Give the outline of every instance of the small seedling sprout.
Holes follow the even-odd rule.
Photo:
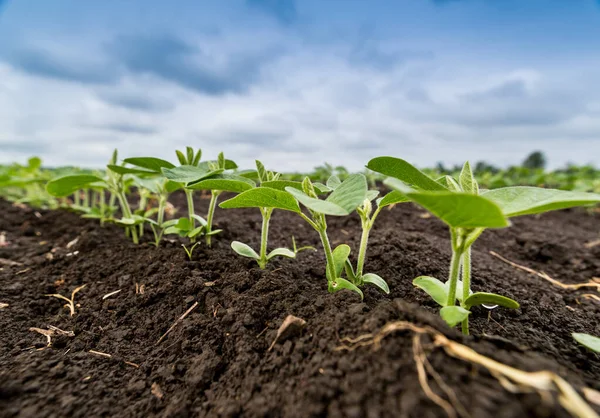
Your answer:
[[[292,237],[293,250],[285,248],[277,248],[268,253],[268,233],[270,220],[274,209],[279,208],[287,210],[299,210],[298,205],[294,198],[285,192],[274,189],[268,190],[260,187],[256,189],[250,189],[220,204],[220,208],[230,208],[257,207],[260,211],[262,219],[261,238],[261,242],[260,249],[258,254],[247,244],[235,240],[231,244],[232,249],[241,256],[254,259],[258,264],[261,269],[265,269],[268,261],[277,256],[281,256],[291,258],[295,258],[298,252],[313,247],[304,247],[297,249],[294,238]],[[266,170],[263,164],[257,160],[256,163],[258,180],[261,185],[270,182],[277,182],[281,174]],[[267,202],[271,199],[271,203]]]
[[[45,296],[61,299],[67,302],[64,306],[69,308],[70,312],[70,316],[74,316],[75,314],[75,308],[76,306],[74,300],[76,294],[86,286],[85,284],[74,289],[71,295],[70,299],[62,295],[58,294],[46,294]]]

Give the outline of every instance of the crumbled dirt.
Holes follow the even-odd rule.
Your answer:
[[[409,331],[389,335],[378,350],[365,346],[352,351],[338,351],[342,338],[376,332],[389,321],[402,320],[432,327],[490,357],[522,370],[554,370],[577,388],[585,386],[600,390],[600,358],[571,340],[572,331],[600,335],[600,301],[582,296],[595,290],[563,290],[538,277],[513,268],[488,253],[492,250],[511,260],[546,273],[564,283],[583,283],[600,274],[600,246],[585,248],[584,243],[598,239],[600,217],[583,210],[570,210],[516,219],[512,228],[485,232],[473,249],[473,288],[507,295],[521,302],[521,309],[473,309],[470,338],[448,328],[438,316],[435,304],[410,282],[419,274],[446,278],[450,256],[449,235],[444,225],[409,203],[382,212],[373,230],[365,269],[386,278],[392,292],[389,296],[367,286],[364,301],[351,292],[328,293],[324,276],[324,257],[315,232],[293,213],[275,212],[270,229],[270,247],[290,246],[292,234],[300,246],[313,244],[319,251],[303,251],[296,260],[277,259],[262,272],[253,261],[236,256],[228,244],[235,239],[258,248],[261,218],[258,210],[217,210],[216,225],[225,231],[215,238],[212,249],[200,244],[189,262],[178,241],[164,242],[158,249],[149,244],[151,233],[145,233],[140,246],[130,243],[119,228],[88,220],[66,211],[38,211],[16,207],[0,199],[0,232],[5,231],[8,245],[0,247],[0,257],[20,265],[0,264],[0,303],[9,304],[0,310],[0,416],[82,416],[335,417],[445,417],[444,411],[427,398],[418,381]],[[487,370],[447,356],[440,348],[428,351],[431,364],[452,389],[472,417],[569,416],[555,398],[543,400],[538,394],[516,394],[505,390]],[[357,216],[329,219],[329,233],[334,244],[349,243],[355,252],[361,232]],[[307,321],[303,329],[268,350],[286,316],[293,315]],[[83,283],[87,286],[75,296],[76,314],[72,318],[61,300],[44,295],[57,292],[66,296]],[[53,327],[74,332],[74,336],[56,335],[48,348],[46,337],[29,329]],[[159,338],[197,301],[198,305],[157,345]],[[199,213],[205,212],[209,201],[198,198]],[[176,194],[172,202],[181,207],[184,199]],[[440,387],[430,378],[432,389],[442,395]],[[78,237],[69,250],[65,246]],[[107,299],[102,296],[121,290]]]

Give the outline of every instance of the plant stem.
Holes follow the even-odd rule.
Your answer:
[[[268,237],[269,223],[272,212],[272,209],[268,208],[260,208],[262,216],[261,244],[260,251],[260,257],[258,261],[259,266],[261,269],[265,269],[267,262],[267,251]]]
[[[73,202],[75,206],[79,206],[80,204],[80,190],[76,190],[74,194],[74,202]]]
[[[206,244],[210,247],[211,245],[211,235],[209,235],[212,230],[212,226],[214,215],[215,210],[217,203],[218,197],[221,192],[217,190],[211,190],[211,199],[209,205],[209,210],[207,216]]]
[[[122,213],[124,218],[128,218],[128,219],[132,218],[132,214],[127,201],[126,197],[122,191],[121,191],[116,194],[116,196],[119,201],[121,207]],[[135,244],[139,243],[137,231],[135,225],[133,227],[129,227],[128,230],[130,231],[132,239]]]
[[[453,251],[450,265],[449,280],[450,283],[449,288],[448,297],[447,301],[446,306],[454,306],[456,303],[456,289],[459,277],[460,269],[460,261],[462,253],[461,253],[460,249],[455,250],[453,247]]]
[[[188,189],[185,189],[186,199],[187,197],[188,213],[188,217],[190,224],[190,229],[194,229],[195,227],[195,220],[193,216],[195,214],[194,207],[193,195],[193,191]]]
[[[367,220],[362,220],[362,232],[357,262],[356,271],[356,278],[362,281],[363,269],[366,255],[366,251],[370,232],[372,223],[371,225],[367,218]]]
[[[159,199],[159,204],[158,208],[157,221],[158,225],[162,228],[162,225],[164,221],[164,215],[166,204],[167,198],[161,195]]]
[[[328,282],[335,281],[336,277],[335,267],[332,249],[326,231],[327,227],[325,222],[324,215],[320,215],[323,216],[322,222],[319,222],[320,226],[317,230],[320,236],[322,244],[324,248],[327,263],[326,268],[329,269],[329,277]]]
[[[463,296],[463,304],[467,299],[470,295],[471,264],[471,249],[469,246],[462,255],[462,274]],[[462,331],[464,335],[469,335],[469,321],[468,316],[462,323]]]
[[[90,206],[89,195],[88,191],[89,190],[85,189],[83,191],[83,206],[87,208]]]

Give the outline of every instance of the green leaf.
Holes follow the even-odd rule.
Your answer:
[[[457,192],[462,192],[463,190],[461,186],[452,176],[446,175],[444,178],[445,181],[449,190]]]
[[[208,236],[211,236],[216,235],[222,232],[224,230],[220,229],[215,229],[217,230],[213,230],[205,234]]]
[[[291,211],[298,213],[301,211],[297,201],[288,193],[278,190],[266,187],[258,187],[246,191],[232,198],[221,203],[219,206],[226,209],[233,208],[258,207],[273,208]]]
[[[344,266],[347,277],[349,278],[351,282],[355,283],[356,281],[356,275],[353,268],[352,264],[349,259],[347,259]]]
[[[191,216],[203,226],[205,226],[207,225],[207,221],[203,218],[200,216],[196,214],[192,214]]]
[[[277,256],[281,256],[289,258],[295,258],[296,254],[292,251],[286,248],[277,248],[273,250],[267,255],[267,260],[269,260],[274,257]]]
[[[205,226],[198,226],[187,233],[187,237],[192,238],[193,238],[197,237],[201,235],[205,229]]]
[[[463,284],[462,280],[458,280],[456,284],[456,291],[455,295],[457,300],[462,303],[463,301]],[[446,281],[444,285],[445,285],[446,293],[449,293],[450,281]],[[470,295],[474,294],[472,293],[474,292],[470,291]]]
[[[492,201],[480,196],[464,193],[448,192],[411,192],[405,193],[411,200],[425,208],[445,223],[454,228],[500,228],[509,226],[510,224],[498,206]]]
[[[384,279],[377,275],[373,273],[367,273],[362,276],[362,279],[364,283],[369,283],[374,285],[378,287],[382,290],[387,294],[391,293],[390,292],[389,287]]]
[[[208,171],[204,169],[197,167],[189,165],[183,165],[178,167],[172,168],[162,168],[162,172],[165,177],[170,180],[175,182],[188,184],[186,183],[196,182],[219,173],[221,171]]]
[[[368,162],[367,168],[380,173],[400,180],[415,187],[423,190],[438,191],[443,191],[447,189],[406,161],[401,159],[387,156],[374,158]]]
[[[48,182],[46,188],[47,192],[53,196],[62,197],[70,195],[78,190],[86,187],[93,183],[100,183],[105,184],[103,179],[97,176],[81,174],[83,175],[68,175],[56,178]]]
[[[345,244],[341,244],[333,250],[333,258],[336,276],[336,278],[340,277],[342,271],[351,251],[350,247]]]
[[[502,210],[505,215],[509,217],[542,213],[550,211],[591,204],[600,202],[600,194],[599,194],[532,187],[520,186],[508,187],[485,191],[481,195],[497,204]]]
[[[469,311],[459,306],[445,306],[440,310],[440,314],[442,318],[450,327],[453,327],[460,323],[466,319],[470,313]]]
[[[334,175],[333,175],[327,180],[326,185],[328,187],[332,190],[335,190],[341,183],[341,181],[338,176]]]
[[[464,192],[476,195],[479,194],[479,190],[478,185],[475,179],[469,163],[468,161],[464,163],[463,167],[459,176],[459,180],[461,187]]]
[[[233,241],[231,244],[232,249],[237,253],[242,256],[249,258],[255,259],[256,260],[260,259],[260,256],[249,246],[248,245],[238,241]]]
[[[366,199],[370,201],[371,201],[377,198],[380,192],[377,190],[368,190],[366,195]]]
[[[275,180],[271,181],[261,182],[261,187],[267,187],[283,191],[285,191],[286,187],[291,187],[296,189],[302,191],[302,184],[301,182],[285,180]],[[313,185],[317,194],[324,194],[330,190],[324,190],[320,189],[314,185]]]
[[[221,173],[199,181],[188,184],[187,188],[197,190],[214,190],[235,192],[240,193],[255,187],[256,185],[253,181],[247,178],[236,175]]]
[[[363,203],[366,197],[368,187],[365,176],[362,174],[352,174],[338,186],[335,189],[327,198],[326,201],[333,203],[344,209],[349,213],[353,211]]]
[[[179,162],[180,162],[181,165],[187,165],[188,162],[187,161],[185,156],[181,151],[177,150],[176,149],[176,154]]]
[[[191,165],[193,164],[194,156],[194,152],[192,147],[188,146],[186,146],[186,161]]]
[[[343,216],[347,215],[353,211],[348,211],[340,206],[334,203],[314,198],[308,196],[303,192],[292,187],[286,187],[285,190],[294,197],[301,203],[308,208],[313,211],[319,213],[327,215],[339,216]]]
[[[507,297],[491,293],[477,292],[470,296],[464,301],[464,305],[469,309],[473,306],[481,305],[484,304],[497,305],[513,309],[517,309],[520,307],[519,303],[514,300]]]
[[[208,170],[209,172],[211,164],[219,166],[219,161],[217,160],[214,160],[210,161],[205,161],[200,163],[197,167],[203,169]],[[238,165],[233,161],[225,158],[224,163],[224,170],[233,170],[238,168]]]
[[[398,191],[394,190],[385,195],[384,197],[377,200],[378,207],[383,207],[398,203],[408,202],[411,200],[407,196]]]
[[[583,333],[572,333],[572,337],[579,343],[583,345],[589,349],[597,353],[600,353],[600,338],[598,337]]]
[[[201,149],[199,149],[197,150],[191,165],[197,166],[199,163],[201,159],[202,153]]]
[[[341,278],[338,278],[330,282],[328,288],[329,292],[334,293],[341,290],[345,289],[353,291],[359,294],[362,300],[364,297],[363,293],[357,286],[345,279]]]
[[[448,295],[447,287],[444,283],[437,279],[433,277],[427,276],[419,276],[413,280],[413,285],[425,291],[436,302],[442,307],[446,306]]]
[[[266,168],[264,166],[259,160],[255,160],[255,164],[256,164],[259,181],[262,182],[267,181],[268,177]]]
[[[332,191],[333,189],[326,185],[319,182],[315,182],[314,184],[313,182],[313,187],[317,193],[318,194],[324,193],[328,193]]]
[[[108,164],[107,167],[110,170],[118,174],[123,175],[127,174],[144,175],[151,175],[155,174],[154,172],[147,170],[143,170],[135,168],[131,168],[117,165]]]
[[[125,162],[134,166],[149,170],[156,173],[161,173],[161,168],[176,168],[173,164],[165,160],[157,158],[151,157],[136,157],[132,158],[127,158],[123,160]]]

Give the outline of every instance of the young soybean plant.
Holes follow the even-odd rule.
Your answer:
[[[377,200],[377,208],[374,213],[372,201],[377,198],[379,191],[375,190],[368,190],[363,202],[356,210],[361,220],[362,231],[356,268],[355,270],[348,258],[345,262],[345,269],[348,279],[357,286],[362,286],[366,283],[372,284],[378,287],[389,295],[389,288],[385,280],[376,274],[372,273],[363,274],[364,267],[369,236],[375,221],[382,209],[390,204],[409,200],[397,192],[393,192],[384,198]],[[341,183],[340,179],[334,175],[329,178],[327,182],[327,187],[334,191]]]
[[[171,181],[181,183],[188,197],[188,207],[190,214],[189,227],[193,230],[195,226],[194,219],[199,221],[208,246],[211,246],[211,237],[221,231],[212,229],[215,210],[219,195],[226,190],[239,193],[254,187],[255,183],[248,178],[224,172],[238,167],[233,161],[225,159],[223,153],[220,153],[216,161],[199,162],[198,153],[193,156],[192,164],[185,164],[171,169],[167,168],[162,169],[163,175]],[[211,198],[206,221],[201,220],[194,214],[192,193],[197,190],[211,190]],[[188,146],[188,154],[186,158],[180,151],[177,155],[181,162],[190,162],[189,157],[193,155]]]
[[[302,191],[289,185],[284,189],[307,208],[310,216],[308,216],[301,212],[297,212],[304,220],[318,232],[325,252],[326,260],[326,275],[328,283],[328,290],[332,293],[344,289],[351,290],[359,294],[363,299],[363,294],[356,284],[341,277],[350,253],[350,247],[344,243],[332,250],[327,233],[326,215],[339,216],[345,216],[350,214],[362,204],[367,196],[367,183],[363,174],[353,174],[339,184],[325,200],[319,200],[317,190],[307,176],[302,183]]]
[[[435,181],[404,160],[391,157],[378,157],[370,161],[366,167],[390,177],[384,182],[429,211],[449,226],[451,238],[452,255],[448,282],[444,283],[433,277],[421,276],[415,279],[413,283],[426,292],[442,307],[440,313],[443,319],[452,327],[461,322],[464,335],[469,333],[468,317],[473,306],[486,304],[497,305],[515,309],[519,307],[518,303],[510,298],[490,293],[471,291],[471,246],[486,228],[501,228],[509,226],[511,217],[539,213],[600,202],[600,195],[595,194],[529,187],[509,187],[480,192],[478,185],[474,178],[469,163],[465,163],[458,180],[448,176]],[[456,305],[457,298],[460,304]]]
[[[121,173],[115,164],[117,159],[117,150],[115,150],[111,159],[105,178],[94,175],[86,174],[79,174],[62,176],[52,180],[47,183],[46,189],[52,196],[61,197],[70,195],[78,191],[83,188],[94,188],[108,190],[119,202],[122,214],[122,218],[114,222],[126,228],[127,235],[130,236],[135,244],[139,243],[138,233],[136,226],[145,220],[141,217],[133,214],[127,200],[126,191],[127,185],[123,173]]]
[[[262,217],[261,240],[260,250],[258,254],[248,245],[238,241],[233,241],[231,244],[232,249],[241,256],[255,259],[261,269],[265,269],[268,261],[277,256],[281,256],[291,258],[295,258],[298,252],[302,250],[312,248],[308,247],[297,248],[293,236],[292,238],[293,250],[285,248],[276,248],[267,254],[269,223],[274,209],[290,210],[296,212],[300,211],[298,204],[295,199],[286,192],[266,187],[260,187],[247,190],[228,200],[219,205],[223,209],[236,208],[256,207],[260,210]],[[280,174],[271,171],[267,171],[264,166],[260,161],[256,160],[258,179],[261,184],[278,181]]]

